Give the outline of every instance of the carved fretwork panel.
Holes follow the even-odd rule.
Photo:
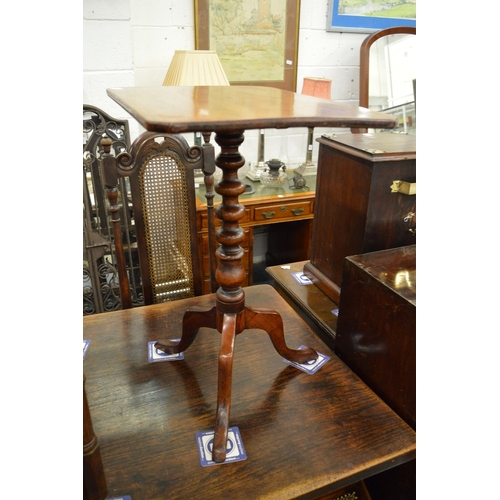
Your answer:
[[[113,142],[112,149],[114,156],[126,150],[130,144],[128,122],[114,119],[99,109],[88,105],[83,105],[83,230],[84,238],[83,261],[83,314],[85,315],[121,309],[121,303],[112,229],[110,220],[109,205],[106,197],[102,173],[100,167],[100,160],[102,153],[100,142],[105,133]],[[135,235],[135,230],[130,201],[130,189],[127,179],[120,178],[120,190],[122,194],[120,216],[133,306],[144,304]]]

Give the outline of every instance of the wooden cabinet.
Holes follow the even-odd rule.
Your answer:
[[[241,201],[245,207],[244,217],[239,222],[239,226],[245,231],[245,238],[241,245],[245,253],[242,262],[246,275],[242,286],[248,286],[253,284],[253,274],[252,270],[253,262],[254,233],[253,228],[259,226],[269,225],[267,258],[270,264],[294,261],[302,261],[309,258],[311,247],[312,223],[314,215],[315,199],[315,193],[314,189],[316,180],[315,176],[307,176],[307,184],[310,190],[293,189],[288,186],[280,188],[272,188],[245,179],[245,183],[250,184],[254,193],[241,196]],[[203,278],[203,293],[210,293],[210,271],[208,237],[208,226],[207,209],[204,197],[204,185],[197,189],[198,206],[197,213],[198,246]],[[215,228],[220,227],[221,221],[215,216]],[[220,196],[215,197],[214,206],[221,202]]]
[[[400,186],[394,181],[403,181],[415,189],[416,183],[416,137],[404,134],[378,133],[374,134],[340,134],[330,139],[323,137],[317,140],[320,144],[319,150],[315,208],[310,261],[304,268],[305,274],[326,294],[335,302],[339,301],[343,262],[346,256],[359,254],[414,244],[416,236],[416,194],[402,194]],[[392,192],[399,186],[400,192]]]
[[[397,413],[412,427],[416,427],[416,407],[415,396],[416,374],[416,245],[387,250],[349,257],[345,260],[335,344],[335,350],[339,357]]]
[[[335,344],[335,352],[352,370],[412,428],[416,430],[416,245],[397,248],[350,257],[345,259]],[[384,499],[405,500],[415,498],[415,460],[367,480],[367,484],[374,500]]]

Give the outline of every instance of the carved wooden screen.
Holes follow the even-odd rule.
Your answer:
[[[83,314],[87,315],[120,309],[121,305],[113,241],[113,233],[110,223],[109,205],[105,193],[102,173],[100,169],[101,148],[100,141],[104,133],[113,140],[112,150],[115,155],[128,149],[130,144],[128,122],[115,119],[94,106],[83,105],[83,285]],[[127,194],[121,201],[122,207],[120,217],[122,222],[124,243],[133,304],[142,305],[143,301],[136,245],[134,233],[129,230],[132,226],[130,203],[128,199],[129,188],[127,179],[120,179],[120,193]]]

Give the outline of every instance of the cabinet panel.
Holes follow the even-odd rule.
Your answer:
[[[342,276],[342,268],[345,257],[370,252],[414,244],[416,240],[416,195],[408,195],[393,191],[391,187],[396,179],[411,183],[416,183],[416,166],[415,137],[398,134],[341,134],[333,140],[320,138],[315,210],[310,261],[304,268],[305,274],[325,293],[335,302],[339,301]]]
[[[266,254],[266,263],[268,266],[308,260],[310,255],[312,226],[312,219],[303,219],[301,220],[291,221],[281,224],[276,224],[270,227],[268,238],[268,250]]]

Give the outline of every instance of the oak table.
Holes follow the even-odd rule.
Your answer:
[[[415,457],[416,442],[415,432],[377,396],[315,335],[292,308],[268,285],[256,285],[245,289],[247,300],[259,307],[273,307],[283,318],[288,343],[296,349],[305,343],[330,359],[315,373],[309,374],[287,363],[270,348],[271,342],[263,330],[247,330],[238,336],[233,378],[235,394],[232,410],[232,425],[238,427],[247,456],[246,460],[201,466],[195,434],[212,430],[215,405],[219,333],[210,329],[203,329],[182,360],[149,363],[148,344],[157,340],[159,334],[178,335],[186,307],[208,308],[216,298],[213,294],[194,298],[84,317],[84,339],[91,341],[83,363],[86,377],[86,389],[94,430],[99,439],[101,456],[108,486],[108,497],[130,496],[132,500],[187,499],[250,499],[337,498],[329,494],[410,461]]]
[[[317,359],[317,353],[309,347],[293,350],[286,345],[281,317],[275,311],[265,308],[257,310],[245,304],[245,294],[241,286],[246,274],[241,264],[244,253],[240,245],[244,238],[244,232],[237,222],[244,216],[245,209],[238,199],[245,191],[245,184],[238,179],[238,170],[246,163],[239,151],[246,129],[301,127],[318,127],[383,128],[396,126],[396,119],[392,116],[353,106],[273,88],[250,86],[162,87],[109,88],[107,94],[149,131],[172,133],[198,132],[203,133],[215,132],[215,140],[221,149],[215,163],[222,171],[222,177],[215,189],[222,197],[222,203],[216,208],[216,215],[223,223],[215,234],[218,243],[216,280],[218,284],[215,305],[205,310],[189,310],[185,313],[180,341],[175,343],[168,339],[159,339],[156,347],[170,354],[184,352],[192,344],[200,327],[216,328],[221,334],[216,421],[215,428],[214,461],[221,462],[225,461],[231,399],[231,382],[235,336],[248,329],[258,328],[267,331],[277,352],[291,361],[302,363]]]

